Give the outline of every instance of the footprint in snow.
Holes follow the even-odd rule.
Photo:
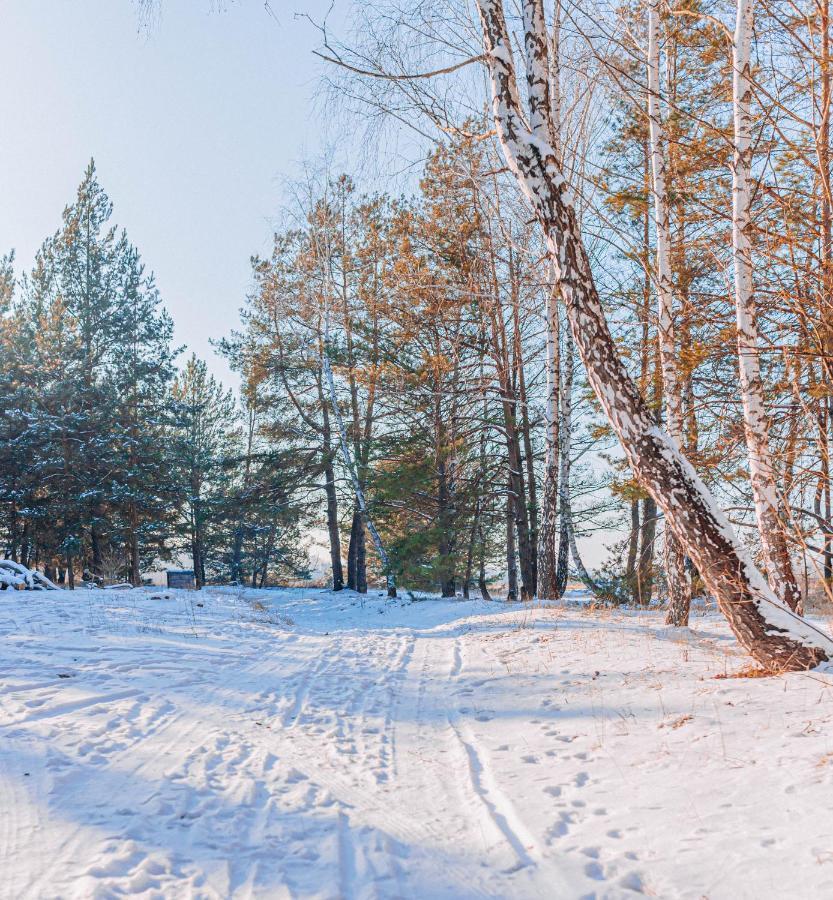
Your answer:
[[[646,893],[646,887],[641,875],[636,872],[632,872],[623,876],[619,882],[620,886],[628,890],[641,894]]]
[[[598,862],[594,861],[589,863],[585,867],[585,874],[592,879],[601,881],[605,879],[604,872],[601,865]]]
[[[570,827],[574,821],[574,814],[562,811],[559,815],[558,820],[548,829],[545,836],[548,844],[550,844],[557,839],[564,837],[569,833]]]

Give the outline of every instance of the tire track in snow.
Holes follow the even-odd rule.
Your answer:
[[[50,844],[56,866],[29,896],[71,896],[78,885],[86,896],[128,894],[211,897],[338,896],[353,900],[430,897],[452,898],[565,896],[559,871],[538,866],[538,849],[503,789],[483,741],[489,733],[455,707],[460,686],[485,698],[477,660],[467,657],[466,625],[380,627],[375,615],[350,618],[325,636],[319,619],[305,632],[301,615],[293,635],[217,620],[217,634],[167,649],[162,663],[154,663],[158,637],[139,638],[131,649],[106,644],[78,681],[112,697],[141,673],[142,696],[67,711],[25,728],[60,751],[68,786],[44,823],[50,829],[67,812],[75,827]],[[27,683],[44,665],[45,655],[30,662]],[[91,744],[83,761],[73,757],[79,741]],[[123,786],[125,817],[112,805]]]
[[[537,865],[540,854],[536,842],[519,817],[513,805],[498,786],[489,766],[479,752],[477,740],[469,730],[457,724],[450,715],[447,721],[455,737],[465,752],[468,764],[468,774],[472,789],[488,812],[488,816],[496,829],[517,856],[517,864],[504,870],[506,874],[511,874],[524,867]]]
[[[353,900],[356,877],[355,853],[348,816],[342,811],[337,812],[338,830],[339,876],[339,899],[344,900]]]
[[[75,713],[90,707],[102,706],[103,709],[109,704],[125,699],[135,698],[142,695],[142,691],[137,689],[129,689],[108,694],[100,694],[59,703],[41,710],[39,702],[38,707],[33,707],[36,711],[26,716],[4,722],[0,727],[9,728],[16,726],[24,726],[50,718],[61,716],[68,713]]]
[[[472,792],[484,812],[489,827],[499,842],[504,841],[516,858],[516,862],[503,870],[507,874],[512,874],[524,868],[536,866],[541,857],[541,852],[535,839],[523,823],[514,806],[498,785],[486,756],[473,732],[461,722],[459,710],[451,711],[446,703],[446,717],[449,728],[464,755],[468,782]],[[464,657],[460,636],[454,638],[451,663],[449,671],[447,697],[453,696],[452,685],[459,681],[464,667]]]
[[[331,664],[327,660],[319,658],[316,662],[312,671],[305,669],[302,681],[296,689],[294,701],[286,714],[282,717],[282,725],[284,729],[290,729],[296,726],[299,718],[307,703],[310,690],[315,681]]]

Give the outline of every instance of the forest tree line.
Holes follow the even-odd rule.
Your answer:
[[[40,570],[71,589],[78,581],[140,584],[144,573],[182,555],[192,558],[198,585],[211,578],[263,583],[268,576],[303,574],[304,560],[297,550],[298,505],[282,502],[295,491],[296,469],[281,465],[281,450],[262,445],[238,401],[207,370],[205,363],[193,357],[178,369],[172,323],[153,280],[126,232],[112,224],[113,209],[91,163],[55,234],[44,240],[31,270],[16,278],[13,255],[3,259],[0,331],[0,515],[4,556]]]
[[[299,188],[267,258],[253,260],[253,284],[240,327],[221,345],[243,380],[236,422],[224,432],[238,449],[208,454],[230,468],[205,480],[267,499],[257,479],[277,479],[264,520],[320,525],[327,535],[332,585],[365,589],[368,572],[451,595],[502,583],[510,597],[557,597],[576,575],[603,596],[647,603],[656,591],[670,597],[673,624],[685,623],[692,594],[705,588],[719,599],[737,630],[758,630],[771,598],[798,611],[808,596],[830,594],[833,577],[830,447],[833,436],[833,340],[830,139],[831,72],[828,5],[740,1],[712,12],[697,4],[572,5],[523,0],[521,18],[508,18],[501,0],[478,0],[474,17],[466,4],[449,2],[442,17],[392,2],[358,4],[354,35],[335,47],[325,31],[322,54],[334,64],[333,91],[350,103],[414,124],[428,145],[420,187],[407,197],[362,192],[348,176],[317,175]],[[11,553],[43,545],[44,552],[96,566],[99,521],[119,522],[107,537],[129,555],[155,552],[160,490],[141,492],[135,425],[146,385],[120,375],[116,339],[99,362],[113,397],[128,398],[102,432],[92,427],[98,405],[82,390],[73,399],[82,439],[56,454],[61,429],[50,420],[48,463],[59,474],[70,453],[92,460],[93,435],[119,433],[122,461],[106,469],[114,485],[100,519],[96,487],[84,487],[82,505],[58,502],[38,544],[29,500],[4,490]],[[238,578],[243,526],[230,514],[208,525],[205,502],[187,487],[162,505],[197,552],[218,558],[192,535],[226,532],[223,577]],[[16,286],[7,264],[5,337],[36,309],[41,280],[63,304],[60,239]],[[612,524],[625,535],[602,573],[586,573],[575,537]],[[78,324],[81,385],[95,356]],[[519,46],[526,86],[522,97],[514,49]],[[38,343],[9,337],[18,354]],[[139,273],[142,297],[156,296]],[[167,360],[147,379],[166,377]],[[79,468],[94,483],[91,460]]]

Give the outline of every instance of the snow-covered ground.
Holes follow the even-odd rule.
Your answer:
[[[715,614],[697,617],[692,632],[671,633],[658,615],[431,600],[413,602],[302,590],[181,593],[146,589],[121,592],[0,593],[0,895],[7,898],[178,897],[466,898],[481,897],[615,898],[645,895],[666,898],[820,898],[833,896],[833,676],[815,672],[768,679],[722,679],[747,663]]]

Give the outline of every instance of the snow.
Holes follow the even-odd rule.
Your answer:
[[[0,897],[141,897],[546,898],[698,898],[825,897],[833,895],[833,788],[832,675],[814,671],[764,679],[721,678],[748,665],[721,618],[712,612],[696,613],[691,631],[662,628],[660,613],[598,611],[581,604],[542,607],[429,599],[417,602],[295,589],[268,591],[134,589],[130,590],[0,594]]]

